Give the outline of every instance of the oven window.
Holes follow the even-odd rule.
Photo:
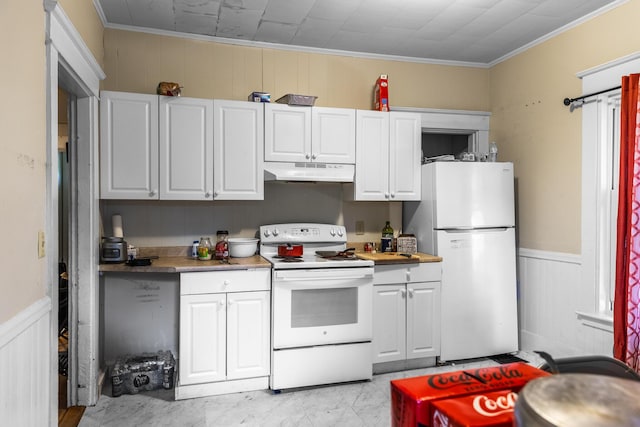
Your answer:
[[[353,324],[357,324],[358,312],[358,287],[352,287],[350,288],[327,289],[291,290],[291,328],[297,328]]]

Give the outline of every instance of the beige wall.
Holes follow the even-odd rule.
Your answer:
[[[6,244],[0,245],[0,257],[3,277],[0,283],[0,324],[45,295],[46,289],[44,277],[46,266],[44,259],[37,259],[37,232],[44,229],[45,219],[45,172],[46,162],[45,139],[45,72],[44,15],[42,1],[4,0],[0,3],[0,51],[3,57],[0,73],[0,81],[5,82],[3,90],[3,101],[0,105],[0,127],[3,131],[0,147],[0,184],[3,201],[0,211],[0,232]]]
[[[620,7],[587,22],[490,69],[491,105],[491,139],[497,141],[501,159],[515,162],[518,192],[519,247],[579,254],[581,250],[581,109],[572,111],[561,103],[565,97],[575,97],[581,95],[581,82],[576,73],[640,50],[640,38],[637,33],[637,19],[640,15],[640,0],[632,0]]]
[[[78,32],[100,66],[103,67],[104,48],[103,47],[103,35],[104,29],[100,19],[91,0],[58,0],[58,2],[75,27]]]
[[[483,68],[455,67],[308,53],[240,46],[118,30],[105,29],[105,79],[103,89],[154,94],[159,81],[174,81],[184,86],[183,96],[246,100],[251,91],[267,91],[275,99],[287,93],[299,93],[319,96],[315,105],[371,109],[373,86],[379,74],[388,74],[390,81],[390,105],[398,106],[477,110],[489,110],[489,71]]]

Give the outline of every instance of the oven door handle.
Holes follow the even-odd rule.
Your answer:
[[[287,282],[302,282],[313,281],[317,282],[328,281],[346,281],[368,279],[370,279],[374,276],[370,274],[364,274],[356,276],[341,276],[323,277],[325,278],[317,277],[310,277],[306,278],[302,277],[279,277],[276,281]]]

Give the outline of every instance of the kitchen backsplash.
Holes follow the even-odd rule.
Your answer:
[[[343,202],[343,186],[335,183],[266,183],[265,188],[265,197],[263,201],[215,201],[211,202],[171,201],[101,200],[101,214],[104,236],[112,236],[111,216],[118,213],[122,218],[124,237],[127,243],[138,247],[161,246],[186,246],[203,236],[215,237],[216,230],[224,229],[229,231],[231,237],[254,237],[260,225],[290,222],[313,222],[345,225],[349,241],[359,242],[380,240],[380,231],[388,219],[395,230],[400,230],[402,203],[398,202]],[[356,235],[356,221],[364,221],[364,234]]]

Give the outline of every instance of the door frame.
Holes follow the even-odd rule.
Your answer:
[[[46,175],[45,227],[46,243],[46,273],[47,292],[52,302],[50,321],[50,359],[51,367],[49,376],[51,425],[57,425],[57,373],[58,357],[57,351],[58,325],[58,218],[58,159],[57,152],[58,130],[58,84],[77,97],[76,137],[78,153],[77,172],[70,185],[75,195],[71,208],[75,213],[71,223],[70,250],[76,257],[74,267],[69,269],[70,305],[70,331],[74,330],[71,337],[74,342],[69,350],[71,375],[70,380],[70,405],[94,405],[99,395],[98,316],[99,195],[98,190],[98,102],[100,81],[105,78],[105,74],[73,25],[56,0],[44,0],[43,4],[46,15],[46,156],[47,160]]]

